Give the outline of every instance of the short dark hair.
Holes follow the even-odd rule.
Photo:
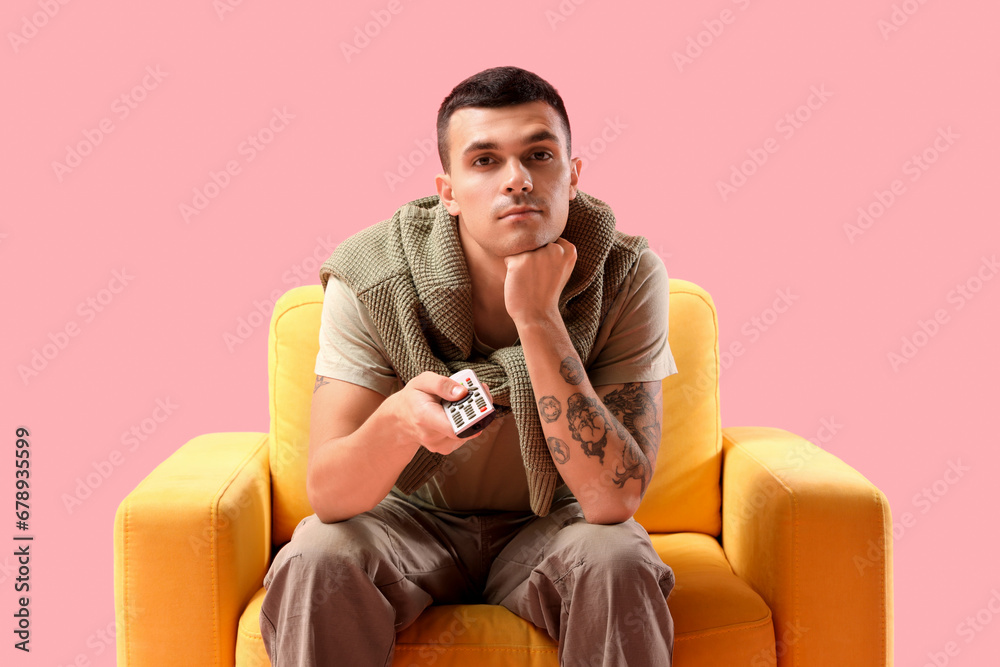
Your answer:
[[[437,119],[437,136],[439,156],[445,172],[450,172],[448,133],[450,118],[457,109],[468,107],[497,108],[542,101],[550,105],[561,118],[566,134],[566,151],[570,152],[570,125],[567,113],[562,99],[554,87],[536,74],[514,66],[503,66],[488,69],[478,73],[459,83],[443,101],[439,109]]]

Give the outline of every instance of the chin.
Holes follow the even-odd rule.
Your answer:
[[[555,241],[558,237],[544,236],[539,235],[529,239],[525,239],[515,245],[512,249],[512,254],[531,251],[539,249]]]

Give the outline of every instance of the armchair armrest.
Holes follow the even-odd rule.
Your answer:
[[[158,665],[233,664],[239,617],[252,595],[260,589],[270,558],[271,501],[267,433],[218,433],[196,437],[185,444],[150,473],[121,503],[116,513],[114,531],[114,577],[118,665]]]
[[[892,590],[892,529],[889,505],[884,495],[863,476],[835,456],[792,433],[777,428],[743,427],[723,429],[722,544],[733,570],[762,596],[774,614],[775,650],[780,667],[863,665],[877,667],[892,666],[893,627]],[[761,656],[760,664],[773,664],[774,656]]]

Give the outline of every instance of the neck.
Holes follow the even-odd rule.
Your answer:
[[[514,344],[518,337],[517,328],[507,311],[504,294],[504,287],[506,276],[506,266],[502,257],[495,257],[487,254],[479,247],[467,243],[459,232],[460,239],[470,278],[472,295],[472,316],[474,330],[481,341],[493,349],[500,349]]]
[[[492,256],[484,252],[482,248],[469,243],[459,230],[459,237],[471,281],[473,305],[475,310],[493,316],[507,316],[504,297],[504,286],[506,275],[506,266],[502,257]]]

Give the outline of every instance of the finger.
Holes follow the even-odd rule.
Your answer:
[[[429,371],[425,371],[412,379],[408,384],[412,384],[415,388],[441,399],[453,401],[462,397],[467,391],[464,385],[448,377]]]
[[[564,238],[560,237],[557,240],[563,248],[563,249],[566,254],[575,258],[576,256],[576,246]]]

